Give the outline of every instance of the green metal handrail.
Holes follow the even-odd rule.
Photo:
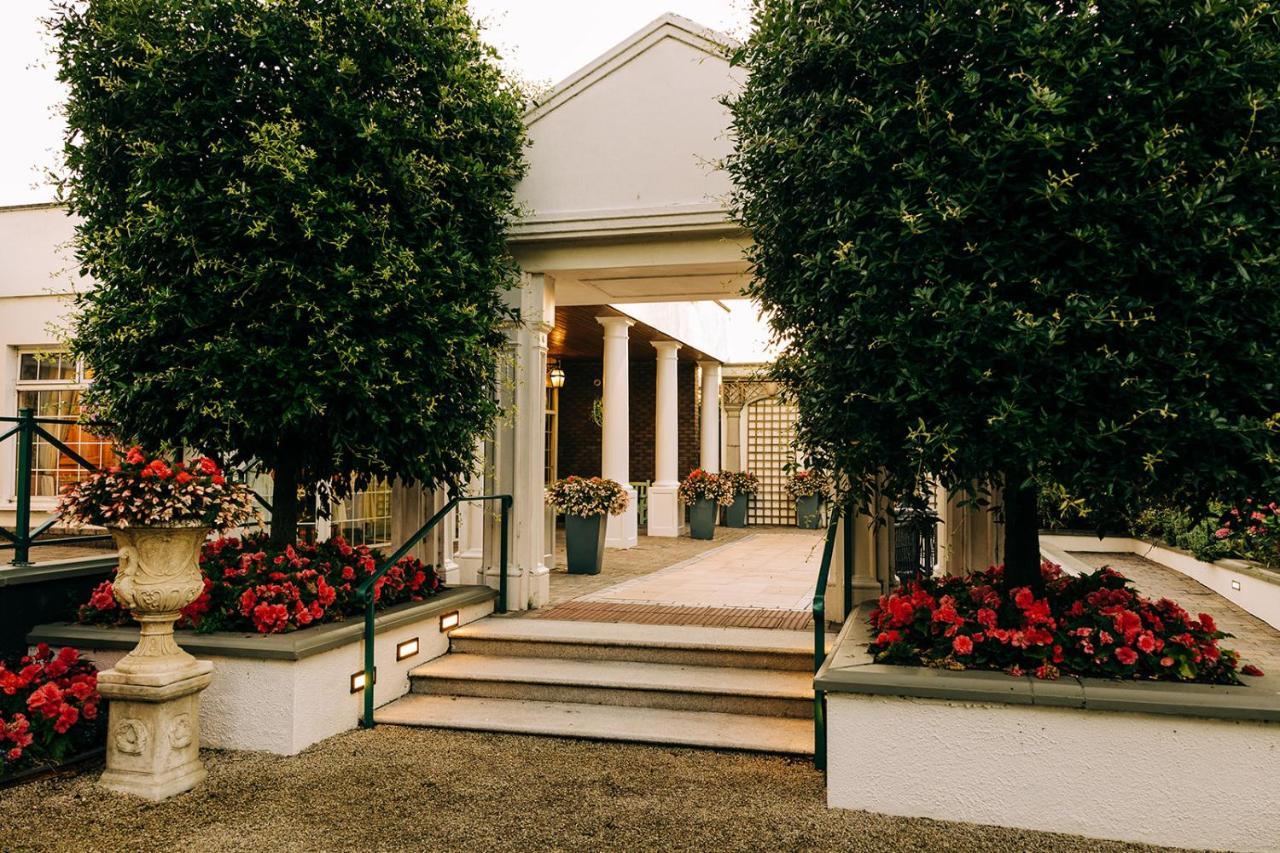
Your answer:
[[[844,621],[848,619],[852,609],[853,546],[852,523],[853,513],[850,506],[846,505],[843,510],[833,510],[826,532],[823,553],[813,600],[814,645],[813,670],[816,675],[826,659],[826,592],[834,549],[836,534],[842,517],[847,519],[843,529],[843,573]],[[816,769],[826,771],[827,736],[825,714],[825,692],[815,685],[814,690],[814,765]]]
[[[372,729],[374,725],[374,689],[376,677],[375,656],[375,584],[462,502],[499,501],[501,510],[499,556],[500,567],[498,600],[495,609],[500,614],[508,611],[508,560],[509,516],[513,501],[512,495],[498,495],[468,496],[454,497],[378,567],[374,573],[356,588],[356,595],[365,599],[364,639],[364,673],[362,727]]]
[[[0,548],[13,547],[14,555],[10,565],[17,567],[30,566],[30,548],[48,544],[68,545],[110,539],[108,534],[72,536],[44,542],[36,541],[38,537],[53,527],[60,518],[55,514],[34,530],[30,529],[32,496],[31,491],[34,443],[38,435],[79,466],[91,472],[97,470],[97,466],[89,462],[44,428],[42,424],[80,424],[78,419],[36,417],[32,408],[21,408],[17,417],[0,417],[0,424],[12,423],[17,425],[0,434],[0,441],[17,436],[16,482],[15,486],[16,500],[14,529],[11,531],[0,526],[0,538],[7,540]]]

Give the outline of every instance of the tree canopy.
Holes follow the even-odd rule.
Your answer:
[[[82,271],[97,283],[80,297],[73,344],[95,376],[87,403],[122,439],[151,447],[185,445],[235,461],[257,460],[275,473],[275,539],[293,540],[297,484],[377,475],[433,487],[469,476],[473,449],[498,412],[491,390],[511,312],[502,295],[518,276],[503,237],[523,170],[523,98],[499,71],[460,0],[62,0],[50,26],[56,39],[60,79],[68,88],[63,194],[78,222],[74,248]]]
[[[1280,11],[1253,0],[1027,3],[756,0],[753,34],[732,59],[750,73],[744,91],[731,102],[738,148],[730,161],[740,219],[753,232],[754,294],[770,309],[786,350],[775,370],[799,400],[801,444],[852,478],[855,502],[867,507],[877,486],[893,499],[908,496],[927,475],[952,489],[1004,485],[1010,575],[1037,576],[1035,483],[1057,482],[1108,517],[1158,499],[1190,506],[1271,487],[1280,451],[1280,163]]]

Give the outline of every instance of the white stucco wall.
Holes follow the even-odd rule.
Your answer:
[[[358,640],[299,661],[273,660],[198,654],[214,664],[213,681],[201,696],[201,745],[214,748],[264,751],[290,756],[323,739],[357,727],[362,708],[362,693],[350,693],[350,675],[363,669],[363,644]],[[448,635],[439,631],[439,613],[434,612],[424,618],[382,631],[376,636],[375,661],[378,677],[375,687],[375,702],[379,707],[404,695],[409,691],[409,670],[448,652]],[[80,649],[100,669],[108,669],[127,653],[120,650]],[[492,601],[460,607],[461,625],[478,620],[492,612]],[[419,654],[402,661],[395,661],[395,645],[413,637],[419,638]]]
[[[1271,852],[1280,848],[1280,812],[1276,808],[1276,780],[1280,778],[1280,725],[1013,705],[975,704],[835,693],[828,695],[828,804],[832,807],[1077,834],[1082,836],[1177,846]]]

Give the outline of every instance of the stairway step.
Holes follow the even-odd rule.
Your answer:
[[[813,754],[812,721],[736,714],[539,701],[410,694],[379,709],[375,715],[376,722],[399,725],[541,735],[805,755]]]
[[[409,673],[414,693],[596,704],[800,718],[812,717],[812,676],[806,672],[753,670],[731,667],[709,667],[623,661],[450,654],[421,665]]]
[[[469,624],[451,633],[451,650],[458,653],[487,655],[588,660],[603,660],[812,672],[813,636],[810,632],[763,629],[583,622],[527,618],[490,618]]]

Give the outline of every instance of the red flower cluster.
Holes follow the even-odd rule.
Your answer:
[[[220,530],[236,526],[252,516],[251,495],[244,486],[228,483],[217,463],[204,456],[188,466],[185,462],[170,463],[160,458],[149,459],[137,446],[125,452],[121,464],[93,472],[87,479],[70,487],[60,499],[60,512],[65,519],[95,526],[106,526],[204,524]]]
[[[1153,602],[1139,595],[1122,575],[1107,567],[1083,576],[1069,576],[1047,561],[1042,568],[1046,584],[1045,594],[1039,598],[1027,587],[1005,590],[1001,566],[968,576],[918,580],[882,599],[870,618],[877,637],[869,649],[878,662],[953,668],[1003,670],[1015,675],[1030,673],[1050,679],[1062,674],[1108,678],[1169,680],[1240,685],[1239,675],[1262,675],[1257,666],[1240,667],[1237,653],[1219,647],[1218,640],[1231,635],[1219,631],[1211,616],[1202,613],[1195,619],[1168,598]]]
[[[338,536],[322,544],[301,544],[274,551],[265,533],[242,538],[221,538],[205,544],[200,555],[205,591],[184,610],[178,626],[204,631],[230,630],[280,633],[361,614],[365,603],[355,595],[355,589],[376,571],[383,558],[381,553],[363,545],[352,546]],[[412,557],[405,557],[374,584],[375,601],[380,608],[425,599],[442,589],[443,583],[433,568]],[[109,581],[101,583],[78,613],[80,622],[93,624],[126,624],[130,616],[115,601]]]
[[[1275,501],[1247,499],[1242,506],[1233,507],[1222,515],[1215,537],[1230,549],[1232,553],[1247,559],[1254,560],[1273,567],[1280,566],[1280,505]]]
[[[71,750],[80,751],[96,742],[99,731],[98,722],[100,697],[96,689],[97,671],[72,648],[63,648],[55,655],[47,645],[41,644],[34,655],[23,657],[11,665],[0,663],[0,778],[13,771],[34,764],[60,762]]]

